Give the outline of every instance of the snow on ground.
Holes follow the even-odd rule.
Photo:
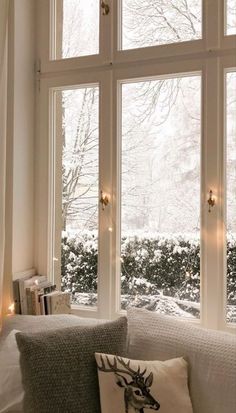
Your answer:
[[[228,305],[227,308],[227,322],[232,323],[236,323],[236,306],[234,305]]]
[[[132,296],[127,294],[121,296],[121,307],[124,311],[129,307],[145,308],[145,309],[162,314],[179,317],[191,319],[199,319],[200,315],[200,304],[198,303],[185,300],[181,300],[166,296],[160,294],[149,296],[151,295],[142,295]],[[97,294],[91,293],[76,293],[73,298],[73,304],[85,306],[97,306]],[[232,306],[227,306],[227,321],[231,323],[236,323],[236,306],[230,305]]]
[[[155,295],[142,295],[132,296],[127,294],[121,296],[121,307],[124,311],[130,306],[140,308],[144,308],[151,311],[156,312],[163,314],[187,318],[199,318],[200,309],[200,305],[198,303],[187,301],[183,301],[175,299],[174,298],[165,296],[160,293]],[[75,293],[73,300],[73,304],[76,304],[86,306],[96,306],[97,302],[97,294],[91,293]]]

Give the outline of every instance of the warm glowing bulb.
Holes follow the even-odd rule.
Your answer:
[[[108,230],[110,232],[112,232],[112,227],[109,227]]]
[[[8,308],[9,314],[14,314],[15,306],[13,302]]]

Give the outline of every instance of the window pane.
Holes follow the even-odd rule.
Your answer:
[[[227,196],[227,322],[236,322],[236,72],[226,74],[227,99],[226,103],[227,107],[226,117],[227,121]]]
[[[226,0],[226,33],[227,35],[231,35],[236,34],[236,0]]]
[[[56,59],[77,57],[98,54],[99,52],[99,0],[57,0],[56,5],[56,36],[55,55]]]
[[[98,178],[99,148],[98,109],[99,105],[99,90],[97,86],[60,91],[61,99],[62,173],[62,207],[61,260],[62,290],[72,292],[72,303],[83,305],[97,305],[97,273],[98,251]]]
[[[146,0],[122,0],[122,49],[131,49],[159,45],[200,39],[202,35],[202,0],[173,0],[175,1],[157,0],[152,1]]]
[[[201,78],[198,74],[180,77],[141,81],[136,83],[126,83],[122,85],[122,172],[121,185],[122,189],[121,216],[121,305],[123,309],[130,305],[146,308],[150,310],[172,315],[200,318],[200,182]]]

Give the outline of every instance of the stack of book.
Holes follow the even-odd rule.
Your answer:
[[[55,285],[48,281],[46,276],[35,275],[33,276],[27,276],[13,281],[13,295],[15,307],[15,314],[32,315],[66,314],[70,313],[71,305],[70,306],[71,298],[70,293],[58,291]]]

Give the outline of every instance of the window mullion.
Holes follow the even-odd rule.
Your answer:
[[[51,253],[53,254],[49,258],[51,265],[51,272],[49,263],[49,272],[52,276],[54,284],[56,284],[59,289],[61,288],[61,227],[62,220],[61,216],[62,206],[62,198],[61,194],[62,182],[62,142],[61,135],[63,118],[62,120],[62,95],[54,92],[50,91],[50,113],[51,111],[50,122],[51,135],[55,138],[50,140],[50,144],[51,154],[50,153],[51,164],[54,172],[49,184],[52,188],[49,188],[49,195],[51,192],[51,199],[49,199],[53,213],[50,214],[53,221],[49,225],[49,229],[52,233],[50,242],[52,247]]]
[[[113,93],[113,106],[112,110],[113,120],[112,130],[113,142],[112,154],[113,160],[112,165],[113,179],[112,184],[113,192],[112,196],[114,201],[113,213],[112,218],[114,230],[112,235],[112,317],[115,318],[120,314],[120,275],[121,265],[120,256],[121,234],[121,228],[120,221],[121,213],[120,209],[121,203],[121,143],[120,139],[121,125],[121,91],[120,86],[117,81],[117,77],[113,73],[113,83],[112,87]]]
[[[225,0],[207,0],[203,2],[203,35],[205,39],[206,43],[206,50],[212,50],[217,49],[220,45],[220,37],[221,18],[220,20],[221,3]]]
[[[222,142],[220,132],[219,101],[219,76],[220,72],[219,59],[212,59],[207,61],[204,82],[203,93],[204,123],[203,127],[204,131],[203,136],[203,155],[202,170],[203,174],[202,197],[202,259],[201,277],[202,293],[202,320],[203,326],[218,329],[223,310],[222,289],[222,278],[224,263],[224,259],[222,247],[223,224],[222,215],[222,196],[221,189],[223,165],[222,166],[223,159],[220,155]],[[216,203],[209,213],[207,202],[211,189]]]
[[[103,206],[100,201],[99,206],[99,251],[98,274],[98,309],[100,318],[111,318],[111,247],[113,226],[112,221],[112,211],[113,207],[112,196],[112,173],[111,154],[112,148],[111,135],[111,124],[112,120],[111,111],[112,106],[111,75],[109,72],[103,75],[100,85],[100,113],[99,117],[100,123],[100,150],[99,154],[100,162],[100,179],[99,177],[100,185],[100,195],[107,196],[109,201],[107,206]]]
[[[101,6],[100,8],[100,52],[102,60],[103,63],[107,63],[112,61],[112,18],[114,11],[114,6],[112,2],[108,1],[104,2],[109,6],[109,10],[108,15],[104,14],[104,8],[103,10]]]
[[[40,93],[37,91],[37,109],[36,114],[37,118],[36,123],[36,137],[35,152],[37,156],[35,171],[35,181],[36,185],[35,198],[35,204],[37,207],[35,210],[35,266],[39,274],[47,274],[51,282],[51,275],[52,271],[51,264],[51,258],[53,254],[52,247],[53,249],[52,240],[54,236],[53,229],[53,222],[54,217],[52,216],[53,208],[53,200],[48,199],[49,188],[52,189],[52,170],[49,169],[49,159],[52,160],[52,148],[48,141],[48,136],[51,131],[51,124],[49,127],[49,122],[50,114],[47,81],[40,80]]]

